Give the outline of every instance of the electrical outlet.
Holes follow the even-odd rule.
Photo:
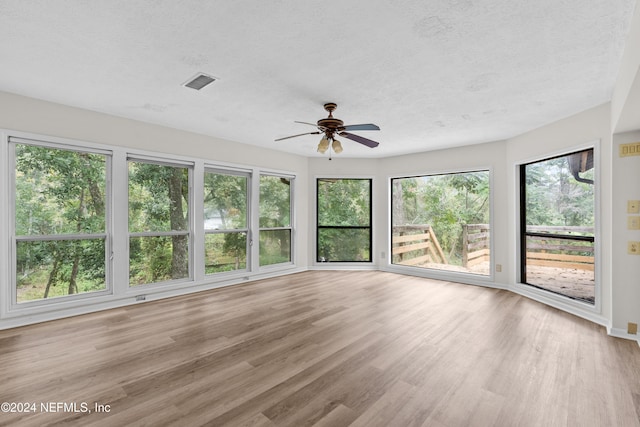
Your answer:
[[[640,200],[628,200],[627,205],[627,213],[632,214],[639,214],[640,212]]]
[[[385,252],[381,252],[381,259],[385,259],[386,255]]]
[[[640,230],[640,216],[629,216],[628,219],[628,229],[633,230]]]
[[[495,271],[498,272],[502,272],[502,265],[500,264],[496,264],[495,267]]]
[[[636,241],[629,241],[628,244],[628,254],[635,255],[640,255],[640,242]]]
[[[637,323],[628,322],[628,334],[637,334],[638,327]]]

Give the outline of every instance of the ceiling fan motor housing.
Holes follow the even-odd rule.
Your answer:
[[[341,120],[332,116],[332,112],[337,108],[337,104],[333,103],[324,103],[324,108],[329,114],[328,118],[324,118],[317,121],[317,126],[325,128],[328,131],[332,133],[339,130],[344,127],[344,122]]]

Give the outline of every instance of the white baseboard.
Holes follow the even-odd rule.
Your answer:
[[[639,346],[640,346],[640,335],[636,334],[629,334],[626,330],[619,328],[617,328],[607,327],[607,331],[608,335],[619,338],[633,340],[637,341]]]
[[[600,325],[605,327],[609,327],[609,319],[603,316],[592,307],[585,303],[570,300],[566,302],[564,297],[558,297],[552,294],[547,295],[547,292],[541,291],[526,285],[521,285],[515,284],[508,287],[510,291],[550,306]]]

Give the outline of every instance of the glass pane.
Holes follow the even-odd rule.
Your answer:
[[[260,202],[259,206],[260,212],[259,225],[261,228],[290,227],[290,220],[291,208],[290,201],[291,179],[264,175],[260,177]]]
[[[367,179],[318,179],[318,226],[370,226],[371,186],[371,180]]]
[[[19,303],[76,294],[82,294],[106,289],[105,267],[105,239],[87,239],[85,240],[50,241],[18,241],[16,249],[17,253],[17,261],[16,265],[17,301]]]
[[[289,262],[291,261],[291,244],[290,240],[291,232],[290,230],[260,230],[260,243],[259,241],[260,263],[261,266]]]
[[[370,233],[370,229],[324,229],[318,229],[318,262],[349,262],[362,261],[367,262],[371,261],[370,246],[371,237]]]
[[[205,173],[204,192],[204,228],[208,230],[222,230],[243,229],[247,229],[247,186],[248,178],[245,176],[239,176],[216,173]]]
[[[490,274],[490,206],[489,171],[484,171],[392,179],[392,263],[419,267],[486,275]]]
[[[129,171],[129,232],[175,231],[188,230],[188,203],[189,199],[188,188],[188,168],[153,164],[134,161],[130,161],[128,165]]]
[[[205,234],[205,274],[211,274],[221,272],[246,269],[246,253],[247,246],[246,233],[243,232],[239,233],[231,232],[227,233]]]
[[[587,235],[593,236],[594,218],[594,185],[593,150],[591,149],[531,164],[525,166],[526,182],[526,223],[528,232],[547,233]],[[559,229],[555,227],[571,227],[568,229]]]
[[[594,247],[593,243],[589,242],[550,237],[543,237],[528,236],[526,240],[526,282],[541,288],[573,298],[592,303],[595,303]]]
[[[178,279],[189,278],[188,262],[189,256],[188,250],[189,246],[188,236],[184,235],[174,236],[134,237],[130,237],[130,257],[129,280],[131,286]]]
[[[90,234],[105,232],[105,208],[106,156],[39,146],[16,144],[15,148],[16,162],[16,211],[15,222],[17,235]]]

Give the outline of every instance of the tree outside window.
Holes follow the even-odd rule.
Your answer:
[[[128,165],[129,171],[129,279],[130,286],[189,278],[189,168],[183,166],[159,164],[138,160],[130,160]]]

